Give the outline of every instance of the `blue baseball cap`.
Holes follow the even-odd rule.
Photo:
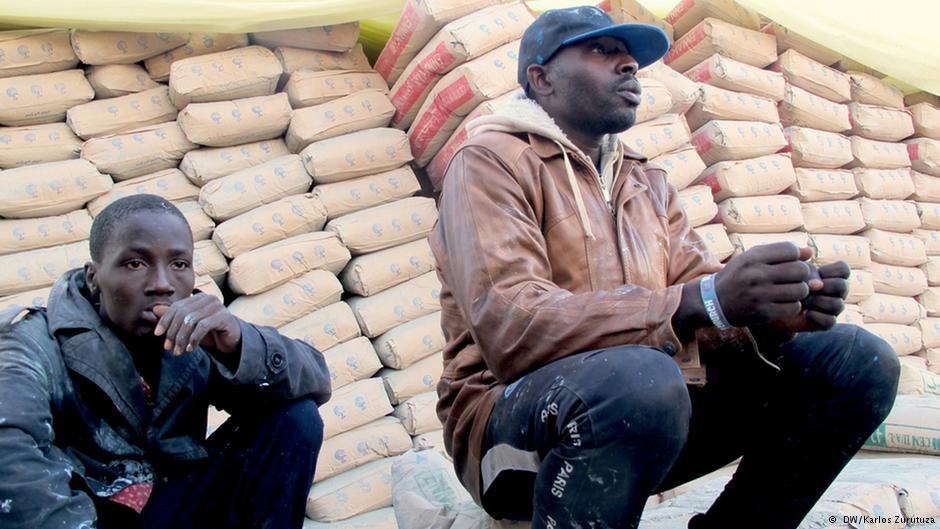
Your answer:
[[[547,10],[533,22],[525,32],[521,40],[519,53],[518,78],[519,84],[526,89],[528,84],[526,69],[533,64],[544,65],[562,48],[588,39],[607,36],[623,41],[631,55],[638,63],[640,69],[657,61],[667,53],[670,43],[664,31],[656,26],[639,23],[616,24],[608,14],[599,8],[591,6],[582,6],[570,8]]]

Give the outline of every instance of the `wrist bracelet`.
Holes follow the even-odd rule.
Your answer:
[[[700,280],[700,287],[701,297],[707,314],[713,325],[722,331],[733,327],[728,321],[724,315],[720,305],[715,287],[715,274],[711,274]]]

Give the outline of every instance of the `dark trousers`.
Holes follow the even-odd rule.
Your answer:
[[[312,484],[318,453],[322,444],[323,426],[315,401],[304,399],[285,405],[282,409],[252,416],[229,418],[208,440],[209,458],[189,464],[168,476],[159,476],[153,492],[141,516],[128,509],[106,500],[96,500],[99,516],[99,527],[104,529],[141,527],[145,529],[268,529],[301,529],[303,522],[307,495]]]
[[[487,426],[482,456],[483,506],[493,517],[532,521],[532,529],[581,527],[602,528],[636,528],[648,496],[693,480],[742,457],[735,475],[706,514],[693,518],[690,528],[732,528],[794,529],[889,412],[897,390],[899,363],[894,352],[883,340],[853,325],[838,325],[830,331],[799,335],[779,349],[779,373],[753,355],[715,350],[705,357],[708,383],[703,387],[686,386],[675,362],[660,350],[641,346],[625,346],[576,354],[533,371],[507,387],[497,402]]]

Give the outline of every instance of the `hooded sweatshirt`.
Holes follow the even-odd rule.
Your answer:
[[[747,330],[698,330],[693,340],[683,344],[670,323],[679,305],[683,284],[722,269],[720,264],[688,224],[675,189],[667,183],[665,172],[623,145],[615,134],[603,142],[600,172],[536,102],[520,94],[491,115],[474,120],[469,126],[470,139],[455,155],[448,168],[441,199],[439,221],[430,239],[441,282],[442,325],[447,340],[437,410],[444,427],[444,441],[461,480],[479,504],[482,493],[480,465],[483,433],[497,395],[518,378],[554,360],[584,351],[628,344],[640,344],[661,349],[674,357],[690,385],[706,382],[698,351],[718,345],[756,352],[756,344]]]

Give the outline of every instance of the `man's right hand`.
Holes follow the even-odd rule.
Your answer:
[[[821,289],[822,283],[812,266],[805,262],[812,257],[812,248],[800,248],[789,241],[758,246],[732,258],[715,277],[715,287],[724,315],[731,325],[738,327],[764,324],[772,321],[792,318],[800,314],[803,309],[801,303],[809,294],[812,286]]]

